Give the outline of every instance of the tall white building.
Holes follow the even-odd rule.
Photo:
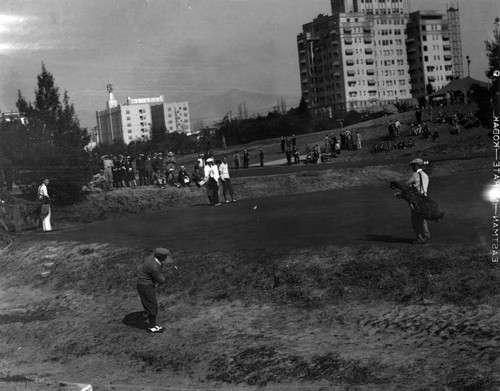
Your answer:
[[[463,74],[458,16],[458,10],[449,9],[447,13],[440,11],[418,11],[411,13],[407,29],[408,33],[407,43],[412,87],[412,93],[416,98],[421,98],[443,87],[455,78],[462,78]]]
[[[419,67],[413,53],[426,48],[416,34],[414,39],[409,39],[408,32],[425,17],[415,19],[418,13],[410,13],[409,0],[331,0],[332,15],[320,15],[311,22],[303,25],[303,31],[297,37],[302,96],[310,108],[320,115],[332,116],[332,112],[363,111],[373,105],[379,105],[401,103],[420,97],[421,85],[415,85],[414,74]],[[448,58],[449,45],[441,43],[440,48],[434,43],[435,51],[440,50],[442,54],[434,54],[438,62]],[[434,80],[450,80],[442,62],[437,68],[444,70]],[[449,29],[443,14],[438,12],[443,31]],[[458,9],[452,20],[459,30]]]
[[[165,103],[163,95],[158,97],[146,98],[132,98],[128,97],[126,104],[120,106],[114,96],[111,86],[107,86],[109,94],[105,110],[96,112],[97,126],[97,130],[99,143],[112,143],[118,141],[122,141],[127,144],[135,140],[144,140],[149,138],[152,127],[161,129],[163,126],[167,133],[178,132],[189,134],[191,133],[188,102],[183,102]]]

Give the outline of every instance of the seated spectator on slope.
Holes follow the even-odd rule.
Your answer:
[[[202,180],[204,176],[203,172],[204,170],[199,167],[198,163],[196,163],[192,174],[191,176],[193,183],[195,183],[198,187],[200,182]]]
[[[164,174],[159,170],[153,172],[153,183],[161,188],[165,188],[166,184],[166,178]]]
[[[181,166],[179,171],[178,174],[177,180],[180,185],[184,187],[190,185],[191,180],[184,166]]]
[[[98,189],[106,191],[110,189],[110,185],[106,179],[105,177],[104,170],[101,169],[98,173],[94,175],[91,181],[87,184],[83,186],[82,190],[87,192],[92,191],[96,191],[94,190]]]

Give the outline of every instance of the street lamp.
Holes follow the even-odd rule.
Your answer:
[[[467,63],[468,69],[468,75],[470,78],[470,65],[471,61],[469,56],[466,56]]]

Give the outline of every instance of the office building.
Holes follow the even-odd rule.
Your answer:
[[[189,134],[191,133],[188,102],[184,102],[164,103],[164,96],[148,98],[137,98],[135,99],[128,97],[125,105],[119,105],[113,94],[112,88],[108,85],[108,90],[109,94],[105,110],[96,112],[97,126],[97,130],[99,143],[112,143],[118,141],[122,141],[127,144],[135,140],[145,140],[149,138],[151,130],[154,127],[159,129],[164,128],[167,133],[178,132]]]

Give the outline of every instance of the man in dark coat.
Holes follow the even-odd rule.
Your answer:
[[[157,248],[155,251],[153,256],[147,257],[139,268],[138,272],[137,289],[143,306],[149,322],[148,332],[153,333],[159,333],[164,331],[164,328],[158,325],[156,321],[156,317],[158,312],[158,303],[156,297],[156,288],[166,283],[166,278],[163,276],[162,271],[163,264],[172,264],[173,261],[169,250],[164,248]]]

